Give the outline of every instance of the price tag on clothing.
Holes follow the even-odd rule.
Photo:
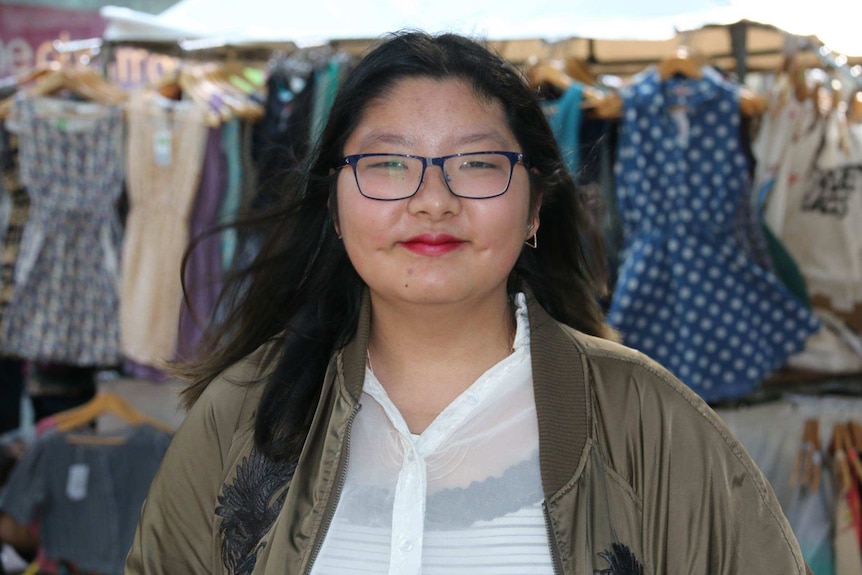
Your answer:
[[[690,133],[690,123],[687,112],[686,107],[675,107],[670,110],[671,116],[678,128],[677,137],[678,144],[682,147],[687,147]]]
[[[163,128],[155,131],[153,136],[154,154],[155,163],[159,166],[170,166],[172,162],[172,133],[169,129]]]
[[[81,501],[87,497],[89,473],[89,466],[85,464],[72,464],[69,468],[66,491],[68,498],[74,501]]]

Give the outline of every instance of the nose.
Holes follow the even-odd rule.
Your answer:
[[[415,195],[410,198],[408,208],[412,214],[424,213],[434,217],[439,217],[460,212],[461,205],[460,198],[452,194],[445,180],[445,175],[441,166],[430,165],[426,166],[420,186]]]

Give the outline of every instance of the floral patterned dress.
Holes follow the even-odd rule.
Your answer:
[[[79,365],[111,365],[119,360],[118,279],[121,227],[115,204],[122,191],[123,171],[123,119],[121,109],[88,102],[74,102],[56,99],[18,97],[9,126],[19,134],[19,155],[21,178],[30,199],[30,211],[22,238],[14,275],[14,294],[0,326],[0,353],[28,359]]]

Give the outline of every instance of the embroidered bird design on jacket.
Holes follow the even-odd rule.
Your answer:
[[[232,575],[250,575],[255,565],[258,553],[266,544],[262,540],[272,526],[282,507],[287,494],[287,489],[283,489],[290,481],[296,468],[296,462],[273,462],[254,448],[237,466],[235,476],[232,482],[223,486],[222,493],[218,498],[216,513],[222,520],[219,529],[222,540],[221,557],[227,572]]]
[[[595,575],[643,575],[644,571],[642,566],[633,553],[627,546],[619,543],[613,543],[610,549],[597,554],[608,563],[609,568],[594,570]]]

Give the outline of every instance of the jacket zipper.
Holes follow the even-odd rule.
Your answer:
[[[551,525],[550,516],[547,504],[544,500],[542,503],[544,514],[549,547],[551,552],[554,575],[562,575],[563,572],[561,564],[561,559],[559,551]]]
[[[356,403],[349,418],[346,429],[346,436],[339,463],[336,480],[336,485],[334,491],[329,498],[326,509],[323,522],[316,536],[316,540],[309,559],[308,565],[305,571],[306,575],[310,574],[315,561],[321,549],[337,508],[338,502],[346,480],[346,473],[348,466],[350,454],[350,443],[353,423],[358,412],[362,404]]]

